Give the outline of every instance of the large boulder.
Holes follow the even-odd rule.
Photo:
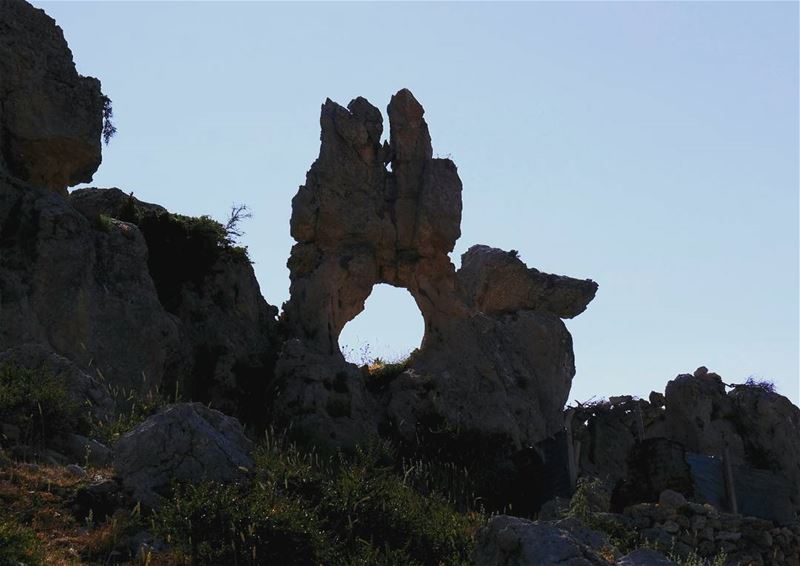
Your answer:
[[[550,523],[530,521],[522,518],[504,515],[498,515],[491,518],[485,527],[478,531],[476,547],[472,559],[474,566],[517,566],[546,565],[585,566],[610,564],[595,551],[575,538],[569,531]]]
[[[561,319],[581,313],[597,291],[596,283],[541,273],[524,265],[513,253],[478,245],[466,253],[458,273],[448,257],[460,235],[461,186],[456,167],[451,160],[434,158],[424,109],[405,88],[393,96],[387,110],[390,129],[389,141],[382,144],[383,119],[378,109],[359,97],[345,108],[329,100],[321,107],[321,150],[292,203],[291,234],[297,242],[288,261],[291,279],[290,299],[284,306],[284,322],[290,338],[301,344],[285,349],[277,371],[279,391],[274,410],[298,432],[314,435],[323,422],[325,433],[339,445],[356,443],[379,431],[411,444],[419,443],[430,431],[454,433],[474,447],[490,444],[495,449],[482,455],[487,462],[500,452],[506,455],[549,437],[563,427],[562,410],[575,372],[571,338]],[[374,285],[383,283],[407,289],[413,296],[426,324],[421,350],[409,360],[408,370],[375,391],[368,391],[356,367],[344,361],[337,342],[344,325],[360,313]]]
[[[98,79],[78,75],[62,31],[48,15],[23,0],[0,0],[0,169],[31,185],[65,194],[68,186],[90,181],[101,162],[101,132],[103,128],[103,109],[108,100],[102,95]]]
[[[158,507],[173,482],[196,482],[211,480],[228,482],[243,478],[254,463],[249,455],[253,444],[245,435],[240,424],[234,419],[198,403],[179,403],[168,407],[145,421],[120,439],[114,447],[114,467],[124,485],[137,500],[152,508]]]

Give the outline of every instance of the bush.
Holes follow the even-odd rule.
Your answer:
[[[114,404],[114,409],[112,415],[106,419],[90,421],[90,435],[108,445],[112,444],[123,435],[137,426],[149,417],[167,405],[169,401],[178,402],[177,390],[173,399],[168,399],[157,389],[144,392],[117,386],[104,381],[105,389]]]
[[[332,546],[321,529],[319,518],[300,501],[280,493],[273,486],[257,483],[253,489],[240,485],[223,485],[216,483],[204,483],[199,485],[186,485],[177,489],[173,498],[164,506],[155,519],[155,529],[196,565],[241,564],[314,564],[327,563]]]
[[[255,451],[255,477],[251,485],[223,485],[211,483],[177,488],[175,497],[162,508],[154,522],[159,532],[196,564],[239,563],[378,565],[466,564],[472,549],[474,534],[485,518],[477,513],[458,514],[439,494],[420,495],[395,469],[394,451],[387,443],[377,442],[357,451],[355,455],[326,458],[299,449],[282,436],[270,433]]]
[[[21,432],[21,443],[44,446],[58,434],[74,431],[85,432],[88,425],[80,405],[68,392],[63,382],[47,371],[26,369],[11,365],[0,367],[0,422],[8,423],[19,427]]]
[[[745,381],[745,386],[750,387],[761,389],[763,391],[771,393],[776,393],[775,383],[770,381],[764,380],[759,380],[751,376]]]
[[[40,544],[34,532],[30,529],[20,524],[10,517],[4,517],[0,511],[0,564],[6,565],[23,564],[27,566],[37,566],[42,564],[42,557],[39,549]]]

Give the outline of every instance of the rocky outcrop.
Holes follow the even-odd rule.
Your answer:
[[[237,421],[199,403],[180,403],[168,407],[150,418],[122,437],[114,446],[114,467],[126,488],[131,491],[135,499],[152,508],[158,507],[166,490],[170,487],[172,482],[197,482],[205,480],[214,480],[227,482],[242,478],[253,464],[250,457],[251,443],[244,434],[241,426]]]
[[[665,394],[651,392],[649,401],[626,396],[611,398],[607,401],[579,406],[573,409],[573,445],[580,445],[578,466],[579,472],[603,479],[609,487],[615,487],[615,507],[619,509],[636,502],[655,501],[661,489],[673,488],[694,501],[709,503],[726,510],[733,508],[727,492],[724,468],[729,463],[739,512],[784,524],[790,522],[800,508],[800,410],[785,397],[775,392],[768,382],[750,382],[743,384],[725,384],[720,376],[701,366],[692,374],[683,374],[668,382]]]
[[[62,32],[45,13],[20,0],[0,0],[0,322],[0,351],[32,345],[65,358],[93,378],[100,378],[122,391],[159,389],[213,404],[259,426],[268,419],[267,393],[279,344],[275,309],[264,301],[245,251],[232,245],[223,226],[207,217],[195,219],[172,214],[159,206],[143,203],[117,190],[80,189],[65,199],[67,186],[90,180],[100,161],[100,140],[106,103],[97,80],[78,76]]]
[[[293,201],[291,232],[296,242],[288,263],[291,274],[291,297],[284,307],[284,320],[291,340],[278,364],[276,414],[302,434],[323,435],[337,445],[350,446],[382,431],[412,444],[429,432],[444,432],[491,445],[499,452],[514,451],[551,435],[562,427],[560,412],[566,400],[574,370],[571,338],[561,320],[581,313],[596,292],[596,283],[540,273],[525,266],[513,253],[478,245],[464,254],[463,267],[457,273],[448,256],[460,235],[461,181],[451,160],[434,158],[424,110],[408,90],[400,90],[389,103],[390,141],[381,144],[383,122],[379,110],[360,97],[344,108],[329,100],[321,107],[321,150]],[[372,395],[359,368],[344,362],[337,341],[345,324],[361,312],[374,284],[385,283],[409,290],[426,321],[422,346],[402,374]]]
[[[0,368],[8,366],[38,371],[51,376],[62,384],[69,401],[78,407],[83,407],[94,419],[105,419],[109,417],[114,409],[112,401],[104,384],[94,376],[86,373],[69,360],[55,353],[43,346],[35,344],[26,344],[0,352]],[[67,422],[62,428],[67,429]],[[67,434],[71,437],[76,435]]]
[[[245,250],[234,246],[221,225],[208,217],[192,218],[170,213],[161,206],[141,201],[116,189],[81,189],[70,194],[69,202],[96,226],[114,219],[130,223],[140,230],[148,248],[147,267],[160,303],[169,317],[177,322],[179,347],[169,364],[173,375],[164,374],[163,386],[172,390],[176,384],[189,398],[208,403],[251,424],[264,425],[268,416],[265,408],[268,404],[267,394],[277,354],[281,347],[276,323],[277,309],[264,300]]]
[[[77,73],[72,57],[61,30],[49,16],[22,0],[0,0],[0,169],[30,185],[66,194],[67,186],[90,181],[101,161],[101,134],[103,123],[104,98],[97,79],[81,76]]]
[[[145,240],[136,225],[111,219],[95,226],[60,196],[0,178],[0,318],[0,351],[27,344],[44,346],[92,373],[127,389],[149,389],[159,385],[171,359],[180,348],[178,322],[161,307],[147,264],[148,252]]]

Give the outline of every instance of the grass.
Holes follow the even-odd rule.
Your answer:
[[[120,510],[109,519],[80,520],[73,515],[71,496],[80,488],[95,480],[111,478],[113,472],[110,468],[90,470],[93,477],[81,479],[69,474],[62,466],[33,465],[14,462],[0,470],[0,564],[63,566],[79,564],[99,564],[135,563],[129,547],[130,536],[143,528],[143,524],[133,508]]]
[[[460,513],[441,495],[434,492],[424,495],[417,491],[395,467],[390,449],[380,442],[359,450],[351,459],[343,456],[324,458],[301,450],[281,436],[269,435],[255,451],[256,475],[251,484],[225,485],[210,483],[177,487],[175,496],[154,518],[154,529],[173,544],[178,555],[187,562],[197,565],[227,563],[247,565],[269,563],[292,564],[467,564],[472,549],[474,533],[486,518],[479,512]]]
[[[105,419],[95,419],[89,416],[90,426],[90,436],[102,442],[107,445],[111,445],[123,435],[133,429],[149,417],[164,407],[170,402],[178,402],[178,390],[169,399],[157,388],[148,390],[143,392],[132,388],[130,389],[114,385],[106,381],[102,374],[98,373],[102,386],[111,399],[114,405],[113,413]]]
[[[86,432],[88,425],[83,408],[68,392],[64,383],[48,371],[28,369],[9,364],[0,367],[0,422],[13,425],[20,429],[20,443],[32,446],[43,447],[59,434],[67,432]]]

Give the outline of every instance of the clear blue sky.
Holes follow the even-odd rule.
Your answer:
[[[113,102],[118,133],[106,151],[93,186],[116,186],[177,212],[224,218],[232,202],[247,203],[254,212],[245,236],[265,298],[278,306],[288,297],[289,203],[319,149],[319,107],[327,96],[343,104],[361,94],[383,110],[393,92],[408,86],[425,107],[436,153],[454,158],[464,184],[462,235],[452,259],[477,242],[518,251],[530,267],[599,281],[598,296],[583,315],[567,323],[574,337],[577,371],[570,399],[659,390],[675,375],[705,364],[731,382],[754,375],[775,381],[780,392],[799,402],[798,362],[798,3],[288,3],[38,2],[63,28],[81,73],[99,77]],[[416,346],[421,336],[421,320],[405,290],[371,296],[367,312],[346,328],[343,340],[355,351],[370,343],[373,354],[396,354]]]

